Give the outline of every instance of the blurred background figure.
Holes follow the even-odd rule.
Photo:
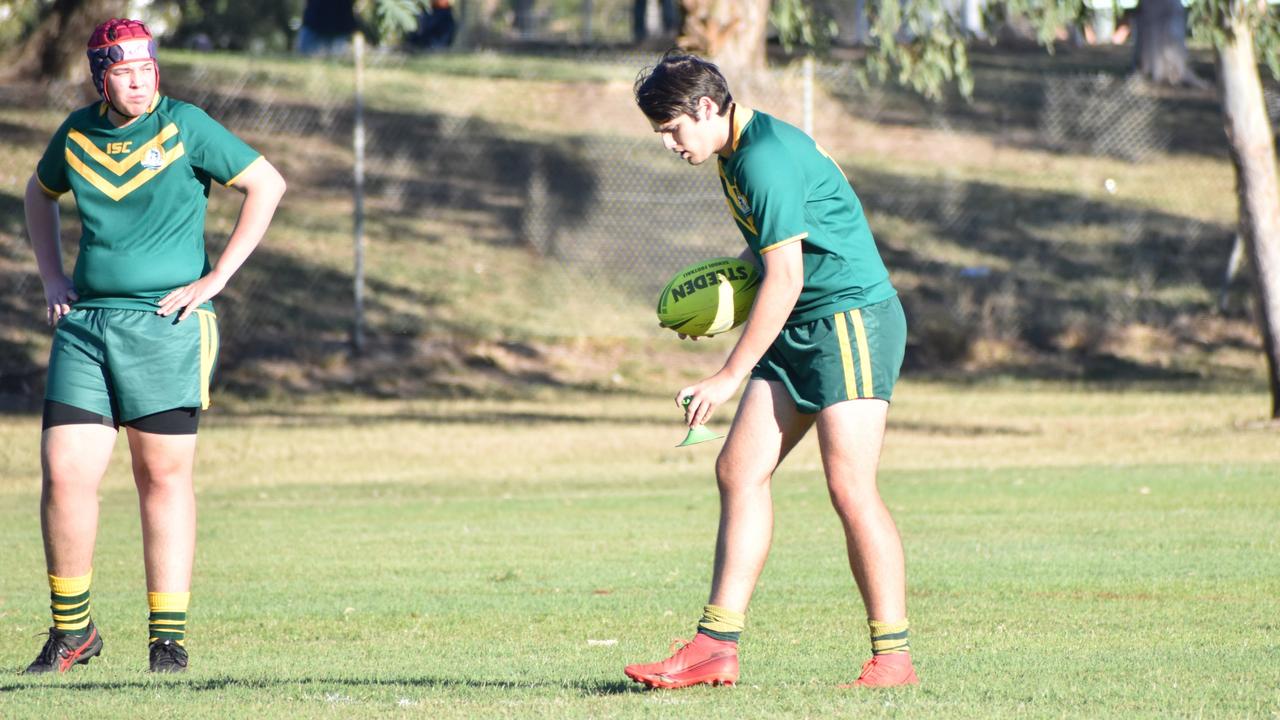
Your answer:
[[[633,38],[636,43],[641,43],[650,38],[674,34],[679,28],[679,15],[676,0],[634,0],[633,7]]]
[[[356,31],[356,22],[354,12],[354,0],[307,0],[300,29],[297,38],[297,52],[304,55],[341,55],[348,51],[351,36]]]
[[[428,7],[419,14],[417,29],[406,37],[406,42],[411,48],[429,50],[447,48],[453,44],[457,29],[452,7],[452,0],[431,0]]]

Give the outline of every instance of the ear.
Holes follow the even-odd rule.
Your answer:
[[[716,115],[719,109],[715,102],[707,96],[704,96],[699,99],[698,105],[702,121],[710,120],[712,116]]]

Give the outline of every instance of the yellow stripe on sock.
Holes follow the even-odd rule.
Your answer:
[[[53,614],[56,619],[62,622],[76,622],[80,620],[88,618],[91,610],[87,602],[78,607],[82,609],[66,612],[54,607]]]
[[[704,606],[703,613],[699,626],[715,632],[726,633],[742,632],[745,627],[745,614],[734,611],[721,607],[708,604]]]
[[[886,622],[868,620],[871,638],[872,652],[877,655],[906,653],[910,652],[908,633],[909,633],[909,624],[906,618],[900,621]]]
[[[187,612],[190,600],[190,592],[147,592],[147,598],[150,612]]]
[[[89,590],[92,578],[92,568],[87,574],[77,577],[60,577],[49,574],[48,578],[51,592],[58,595],[69,596],[79,595]]]
[[[59,620],[54,622],[54,627],[59,630],[66,631],[71,631],[82,630],[88,626],[90,622],[90,618],[87,612],[84,617],[77,621],[63,621]]]

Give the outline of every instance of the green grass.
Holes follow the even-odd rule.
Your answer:
[[[1276,620],[1280,461],[1274,431],[1249,426],[1266,401],[1260,393],[1166,387],[1109,391],[1057,384],[1001,383],[960,386],[905,381],[901,387],[883,460],[882,489],[901,529],[908,555],[913,641],[923,686],[875,694],[837,691],[834,685],[852,678],[867,648],[862,611],[847,570],[838,522],[829,507],[813,438],[807,438],[775,477],[776,528],[773,552],[755,597],[743,648],[744,675],[737,689],[645,693],[623,681],[622,664],[661,657],[670,638],[689,634],[705,594],[717,512],[710,446],[675,450],[681,432],[668,399],[618,395],[546,398],[527,401],[383,402],[337,397],[288,410],[232,400],[208,415],[202,433],[197,488],[201,514],[191,630],[192,671],[181,679],[145,675],[145,614],[136,505],[123,443],[103,484],[94,604],[107,655],[65,677],[0,679],[0,716],[369,717],[1134,717],[1275,717],[1280,710],[1280,627]],[[36,418],[0,417],[0,634],[0,667],[19,668],[33,656],[48,618],[37,509]]]

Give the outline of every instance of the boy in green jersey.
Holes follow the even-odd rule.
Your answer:
[[[98,514],[98,490],[121,425],[125,425],[140,502],[149,609],[149,666],[153,672],[182,672],[188,664],[184,641],[197,522],[192,477],[199,412],[208,406],[208,388],[218,349],[217,322],[210,299],[222,290],[263,237],[286,186],[282,177],[261,155],[194,106],[159,95],[156,44],[143,22],[113,18],[96,28],[87,46],[91,75],[102,101],[72,113],[55,133],[28,184],[25,196],[26,220],[45,293],[48,319],[55,329],[46,385],[41,452],[43,473],[41,515],[53,620],[45,645],[27,673],[63,672],[102,653],[102,639],[91,619],[90,587]],[[204,220],[209,187],[214,180],[245,194],[239,218],[217,265],[210,265],[204,247]],[[72,279],[64,274],[60,245],[58,196],[73,193],[84,225]]]
[[[903,551],[897,529],[878,492],[876,477],[889,403],[905,352],[906,322],[856,195],[836,163],[803,132],[766,114],[735,103],[718,68],[702,59],[672,52],[637,80],[636,101],[667,148],[695,166],[715,157],[728,207],[748,246],[742,257],[759,263],[765,275],[740,338],[719,372],[676,393],[689,426],[701,424],[750,377],[716,467],[722,507],[710,595],[694,638],[664,662],[626,666],[627,676],[651,687],[675,688],[698,684],[734,684],[738,678],[737,642],[744,627],[746,609],[769,550],[772,530],[771,475],[809,428],[816,426],[829,493],[844,528],[850,565],[868,615],[872,654],[852,686],[881,687],[918,683],[909,652]]]

